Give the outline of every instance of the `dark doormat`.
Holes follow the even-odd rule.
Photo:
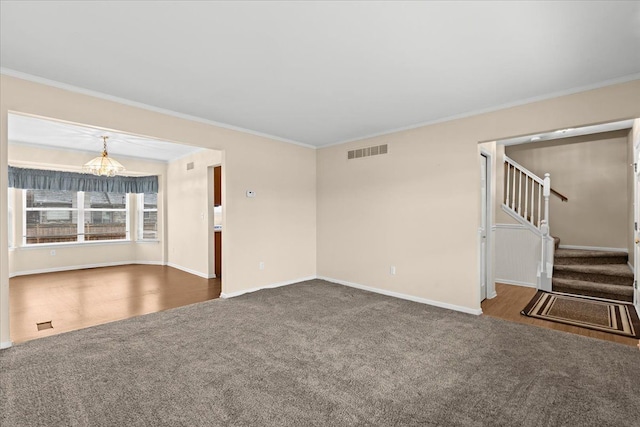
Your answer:
[[[561,293],[538,291],[521,313],[526,316],[611,333],[634,338],[640,338],[640,321],[633,304],[570,295]]]

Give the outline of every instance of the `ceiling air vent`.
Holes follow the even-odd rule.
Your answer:
[[[347,156],[348,160],[359,158],[372,156],[386,154],[388,153],[388,147],[387,143],[382,145],[369,147],[352,150],[348,151],[348,155]]]

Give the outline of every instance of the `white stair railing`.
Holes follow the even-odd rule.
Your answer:
[[[548,195],[543,202],[545,184],[549,195],[550,189],[550,179],[549,174],[546,174],[544,179],[537,176],[511,159],[505,156],[505,179],[504,206],[517,216],[524,222],[539,230],[543,220],[548,220]]]
[[[505,211],[522,223],[528,226],[541,237],[541,257],[538,267],[538,288],[547,291],[551,291],[551,283],[553,267],[554,247],[554,241],[550,234],[549,223],[549,199],[551,192],[550,174],[546,173],[544,178],[540,178],[510,158],[505,155],[505,181],[503,207]]]

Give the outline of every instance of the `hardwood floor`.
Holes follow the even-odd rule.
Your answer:
[[[108,267],[14,277],[10,279],[10,332],[12,341],[16,343],[154,312],[217,298],[221,291],[221,279],[204,279],[171,267],[150,265],[128,265],[124,266]],[[36,324],[51,321],[53,328],[38,331]]]
[[[509,285],[497,283],[496,286],[497,297],[492,299],[486,299],[481,305],[484,315],[499,318],[506,320],[577,334],[594,338],[610,341],[632,346],[638,345],[638,340],[613,334],[548,321],[540,319],[531,318],[520,314],[520,312],[527,304],[536,293],[536,289],[519,286]]]
[[[167,266],[139,265],[128,265],[15,277],[10,280],[10,330],[12,342],[17,343],[145,314],[218,298],[221,291],[221,279],[205,279]],[[634,346],[638,345],[638,340],[607,333],[526,317],[519,313],[536,293],[535,289],[498,283],[495,288],[499,296],[482,302],[483,314],[511,321],[573,333]],[[52,322],[53,328],[38,330],[37,323]]]

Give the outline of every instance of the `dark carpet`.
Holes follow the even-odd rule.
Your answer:
[[[468,315],[315,280],[280,288],[262,291],[228,300],[215,300],[28,342],[0,352],[0,426],[13,426],[341,426],[345,425],[540,426],[638,426],[640,422],[640,351],[636,348],[492,318]]]
[[[520,314],[532,317],[576,326],[634,338],[640,338],[640,320],[633,305],[628,303],[598,300],[594,298],[551,292],[538,291]]]

